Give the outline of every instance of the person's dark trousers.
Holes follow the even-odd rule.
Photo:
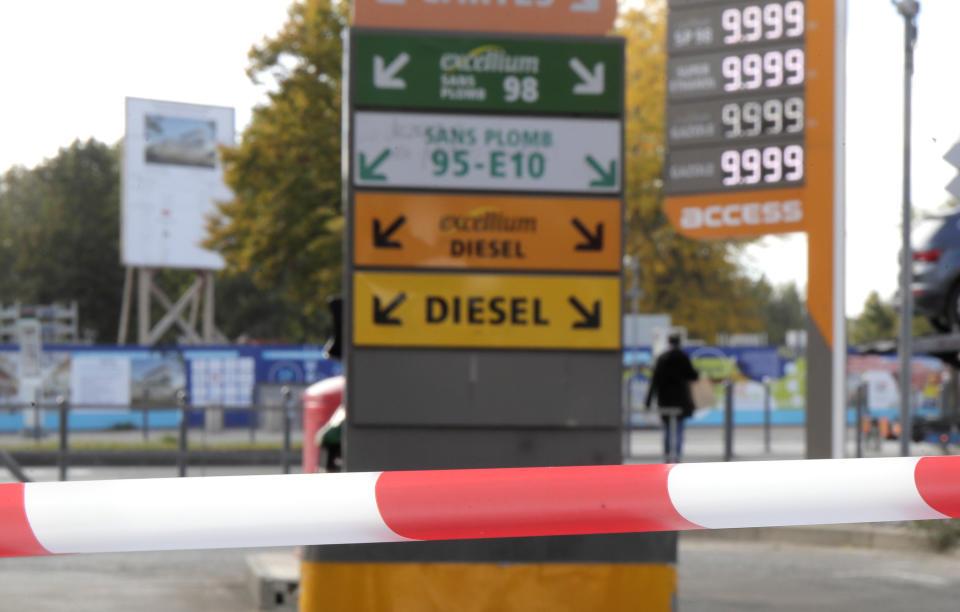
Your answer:
[[[681,415],[679,409],[661,409],[664,437],[664,454],[665,462],[679,462],[682,456],[685,420]],[[673,435],[671,440],[671,432]]]

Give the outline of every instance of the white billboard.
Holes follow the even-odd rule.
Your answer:
[[[219,270],[225,266],[221,255],[200,246],[206,235],[206,218],[216,212],[214,202],[232,199],[232,193],[224,183],[218,145],[234,145],[234,112],[232,108],[126,98],[126,125],[123,159],[121,257],[125,266],[170,267]]]

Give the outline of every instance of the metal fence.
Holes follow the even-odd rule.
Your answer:
[[[138,442],[143,445],[154,442],[161,433],[167,441],[172,434],[176,436],[173,454],[178,476],[186,476],[192,459],[208,457],[220,451],[211,451],[205,444],[213,441],[214,447],[227,445],[234,462],[242,463],[246,457],[262,464],[264,458],[274,456],[282,473],[290,473],[292,465],[300,461],[299,451],[294,451],[294,443],[302,437],[301,398],[289,388],[283,388],[279,404],[238,407],[219,405],[189,406],[184,392],[178,393],[176,401],[169,405],[161,404],[126,406],[72,405],[59,396],[54,403],[33,402],[27,405],[8,404],[0,407],[0,413],[23,415],[23,426],[20,431],[8,432],[3,439],[17,441],[18,451],[13,453],[3,449],[0,441],[0,465],[6,466],[17,480],[30,481],[13,455],[29,455],[49,461],[51,453],[24,450],[23,440],[32,440],[37,448],[55,434],[57,442],[54,454],[60,480],[67,480],[69,468],[79,459],[89,461],[94,454],[99,462],[121,454],[135,463],[137,459],[169,459],[172,451],[137,449]],[[71,419],[92,414],[123,416],[109,427],[94,429],[71,427]],[[129,449],[122,453],[111,449],[93,453],[72,448],[71,443],[78,440],[111,443],[119,442]],[[204,449],[191,446],[191,432],[200,432],[204,442]],[[254,447],[259,441],[264,448],[279,442],[279,449],[272,450]],[[51,413],[55,415],[55,428],[49,427]],[[225,422],[228,418],[243,423],[230,425]]]
[[[688,435],[693,431],[700,444],[695,458],[706,461],[767,458],[794,459],[803,457],[805,446],[803,421],[773,425],[773,405],[770,382],[764,379],[762,421],[737,422],[734,382],[723,381],[719,405],[720,419],[715,419],[712,424],[686,429]],[[890,409],[870,410],[868,384],[861,382],[852,388],[846,407],[845,445],[846,457],[870,457],[900,455],[902,450],[891,446],[899,441],[903,429],[898,417],[889,415]],[[915,430],[909,443],[923,445],[916,450],[931,453],[937,444],[944,454],[953,452],[960,444],[960,420],[956,406],[960,400],[960,381],[949,381],[940,385],[935,410],[928,405],[923,407],[919,392],[912,403],[910,412]],[[661,423],[660,413],[634,410],[625,410],[624,459],[648,461],[657,458],[656,442],[662,430],[676,430],[678,425],[667,420]],[[663,461],[670,462],[678,457],[663,456]]]

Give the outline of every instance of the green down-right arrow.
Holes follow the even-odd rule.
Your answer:
[[[589,187],[614,187],[616,184],[617,171],[616,170],[617,165],[616,160],[611,160],[607,169],[603,168],[591,155],[587,155],[585,159],[588,164],[599,174],[599,179],[590,180]]]

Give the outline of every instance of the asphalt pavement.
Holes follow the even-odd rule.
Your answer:
[[[921,610],[925,612],[955,612],[960,605],[960,557],[933,554],[929,552],[907,552],[831,546],[827,547],[777,542],[750,542],[688,538],[685,534],[680,537],[678,571],[678,610],[682,612],[743,612],[775,610],[779,612],[807,612],[811,610],[842,610],[846,612],[903,612],[907,610]]]

